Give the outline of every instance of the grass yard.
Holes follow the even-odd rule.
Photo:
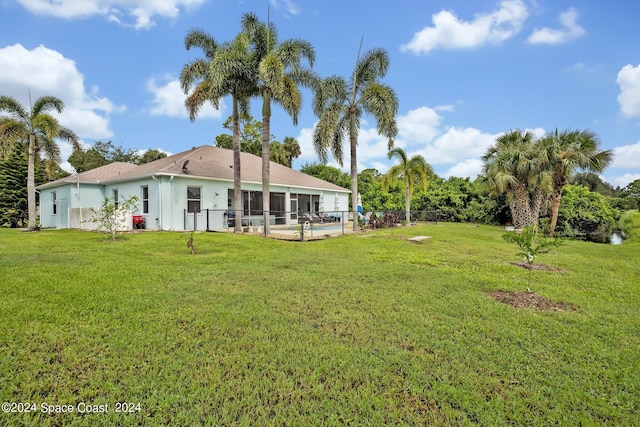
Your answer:
[[[640,411],[640,244],[606,245],[571,241],[536,260],[562,271],[532,271],[531,290],[553,300],[578,307],[576,311],[539,311],[513,308],[487,297],[487,291],[526,291],[528,271],[511,264],[518,261],[516,246],[502,240],[503,228],[450,223],[405,229],[395,229],[302,243],[231,234],[195,234],[196,256],[186,246],[189,234],[157,232],[136,233],[116,242],[105,241],[103,234],[66,230],[28,233],[0,228],[0,399],[22,413],[0,413],[0,425],[298,425],[638,425]],[[407,238],[426,234],[433,238],[412,244]],[[105,413],[79,413],[88,407]],[[68,408],[72,413],[44,413]]]

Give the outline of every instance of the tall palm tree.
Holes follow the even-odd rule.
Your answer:
[[[314,148],[321,161],[326,163],[328,149],[332,152],[333,156],[341,166],[343,161],[343,140],[348,136],[350,142],[352,207],[354,217],[353,226],[354,232],[360,228],[357,219],[358,176],[357,171],[357,144],[361,118],[364,113],[372,115],[376,120],[378,134],[387,138],[389,150],[393,147],[393,141],[398,132],[395,118],[398,108],[398,99],[392,88],[380,82],[380,78],[386,75],[390,62],[387,52],[383,49],[372,49],[365,53],[357,62],[350,82],[348,84],[341,76],[332,76],[323,80],[316,90],[313,105],[314,111],[319,120],[314,130],[313,139]]]
[[[301,63],[302,59],[306,59],[311,68],[315,60],[315,52],[313,47],[309,42],[298,39],[290,39],[279,43],[276,27],[271,23],[263,23],[255,14],[247,13],[242,18],[242,29],[248,36],[251,42],[255,80],[262,98],[262,189],[264,220],[264,234],[269,234],[270,195],[270,134],[271,102],[281,105],[292,118],[294,125],[297,125],[298,115],[302,105],[302,96],[299,86],[313,87],[317,79],[310,68],[304,67]]]
[[[563,188],[577,169],[598,173],[603,171],[612,161],[613,157],[611,150],[599,150],[599,137],[591,131],[565,130],[561,132],[556,131],[540,140],[540,156],[552,172],[553,189],[550,198],[550,219],[549,230],[552,237],[556,227]]]
[[[196,59],[183,67],[180,78],[181,86],[184,93],[189,95],[184,102],[192,122],[194,121],[203,105],[208,102],[218,109],[221,98],[230,94],[232,98],[232,121],[234,176],[234,228],[236,232],[242,232],[242,202],[240,149],[241,145],[239,124],[240,120],[240,113],[249,115],[249,100],[251,96],[256,94],[256,88],[253,83],[252,71],[248,48],[248,40],[245,35],[240,34],[230,43],[218,44],[213,37],[199,29],[191,29],[185,38],[185,49],[197,47],[203,50],[205,57]]]
[[[490,147],[483,157],[483,174],[479,179],[479,183],[487,188],[491,193],[496,195],[506,193],[508,199],[514,225],[517,229],[537,224],[541,206],[551,188],[551,173],[539,156],[540,152],[536,145],[533,133],[529,131],[512,130],[496,139],[496,144]]]
[[[399,147],[395,147],[388,152],[388,159],[397,159],[399,163],[391,167],[382,180],[382,186],[385,191],[391,186],[401,180],[405,191],[405,214],[407,225],[411,225],[410,206],[411,195],[416,185],[419,185],[421,189],[426,190],[428,179],[435,175],[432,168],[421,155],[415,155],[409,158],[403,149]]]
[[[60,161],[60,153],[59,148],[54,139],[59,138],[71,143],[75,150],[80,148],[79,139],[74,132],[60,125],[57,119],[48,113],[55,111],[61,113],[64,108],[64,102],[54,96],[44,96],[37,99],[28,111],[15,98],[8,96],[0,96],[0,112],[4,111],[8,114],[2,122],[3,133],[28,142],[27,196],[28,216],[28,226],[30,230],[36,229],[37,214],[36,209],[35,178],[35,167],[36,157],[42,151],[51,162],[57,165]]]

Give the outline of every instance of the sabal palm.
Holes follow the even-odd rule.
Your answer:
[[[297,125],[298,115],[302,105],[302,96],[299,85],[311,87],[315,84],[315,77],[310,68],[302,66],[301,62],[304,58],[312,68],[315,58],[315,52],[313,46],[307,41],[296,39],[288,39],[279,44],[276,26],[271,23],[264,24],[255,14],[247,13],[242,17],[242,28],[251,41],[255,82],[259,89],[262,99],[262,188],[264,219],[264,233],[269,234],[270,186],[270,150],[269,146],[271,131],[270,132],[271,102],[278,104],[292,117],[294,125]]]
[[[417,184],[422,190],[426,190],[428,178],[435,176],[432,168],[421,155],[414,155],[410,159],[402,148],[397,147],[392,149],[388,153],[388,158],[391,160],[395,158],[399,164],[392,166],[383,178],[382,186],[385,191],[391,186],[395,185],[399,181],[401,181],[405,191],[405,212],[407,224],[411,225],[410,206],[411,196]]]
[[[590,131],[566,130],[560,132],[556,131],[541,140],[539,146],[541,159],[552,172],[552,182],[553,188],[550,197],[550,218],[549,231],[552,236],[556,227],[563,189],[568,183],[570,178],[577,169],[598,173],[603,171],[610,163],[613,157],[611,150],[599,150],[599,140],[596,134]]]
[[[62,113],[64,106],[64,102],[54,96],[44,96],[37,99],[28,111],[15,98],[8,96],[0,96],[0,111],[9,114],[2,120],[2,132],[9,137],[28,141],[27,197],[28,215],[28,229],[35,229],[37,220],[35,186],[35,163],[36,157],[42,151],[51,163],[57,164],[61,161],[59,148],[54,139],[60,138],[72,144],[74,149],[80,149],[79,139],[74,132],[60,125],[57,119],[52,116],[50,112]]]
[[[392,149],[394,139],[398,132],[395,118],[398,108],[398,99],[392,88],[380,82],[380,78],[385,76],[390,64],[389,56],[384,49],[372,49],[364,54],[357,62],[350,83],[339,76],[332,76],[323,80],[316,90],[313,105],[314,111],[319,119],[314,130],[313,139],[314,148],[322,162],[326,162],[328,150],[341,166],[343,162],[343,141],[348,136],[350,145],[352,208],[354,217],[353,226],[354,231],[358,231],[357,210],[358,183],[357,166],[357,143],[362,115],[366,113],[372,115],[377,123],[377,133],[388,139],[388,148]]]
[[[483,157],[484,167],[479,182],[483,185],[493,194],[507,194],[508,199],[514,225],[517,229],[537,224],[541,206],[551,187],[551,174],[539,157],[539,151],[536,146],[534,134],[529,131],[512,130],[496,139],[496,144],[490,147]]]
[[[242,193],[241,189],[240,132],[239,128],[240,112],[249,115],[249,98],[257,92],[252,78],[248,49],[248,42],[245,36],[241,34],[231,43],[218,44],[213,37],[199,29],[192,29],[185,38],[185,45],[186,49],[197,47],[203,50],[205,57],[196,59],[184,67],[181,73],[180,79],[183,92],[188,95],[185,101],[185,105],[192,121],[196,118],[201,108],[208,102],[218,109],[221,98],[230,94],[232,98],[232,120],[234,175],[234,220],[236,232],[242,232]]]

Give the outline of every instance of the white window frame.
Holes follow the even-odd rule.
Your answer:
[[[202,200],[202,187],[188,186],[187,189],[187,213],[201,212]],[[193,189],[197,189],[198,194],[196,199],[196,197],[190,198],[190,193]],[[191,204],[197,202],[197,210],[191,208]]]

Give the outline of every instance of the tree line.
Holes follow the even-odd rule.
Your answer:
[[[444,178],[435,175],[428,164],[417,167],[422,173],[416,171],[415,164],[421,165],[423,159],[416,155],[412,162],[398,147],[389,152],[401,152],[402,156],[395,155],[398,161],[385,175],[374,169],[365,169],[359,173],[358,178],[363,210],[373,212],[405,212],[405,218],[410,218],[409,209],[413,212],[424,211],[437,211],[438,221],[467,222],[490,224],[514,224],[514,208],[519,210],[519,204],[514,202],[514,195],[506,191],[499,191],[486,182],[487,178],[482,175],[475,179],[454,177]],[[562,189],[561,202],[558,208],[556,219],[555,234],[565,237],[575,237],[602,242],[607,240],[612,232],[618,229],[619,220],[626,210],[640,210],[640,180],[635,181],[622,188],[614,188],[592,172],[569,173]],[[319,163],[308,163],[302,166],[301,171],[346,188],[351,188],[349,175],[335,167]],[[544,189],[540,207],[536,214],[536,224],[544,234],[551,234],[553,186],[549,186]],[[530,199],[536,190],[534,186],[526,188]],[[531,178],[532,183],[545,182],[538,178]],[[520,228],[533,225],[520,223]],[[407,208],[407,193],[409,193],[409,208]],[[498,143],[488,151],[493,152]],[[414,168],[406,167],[412,163]]]

